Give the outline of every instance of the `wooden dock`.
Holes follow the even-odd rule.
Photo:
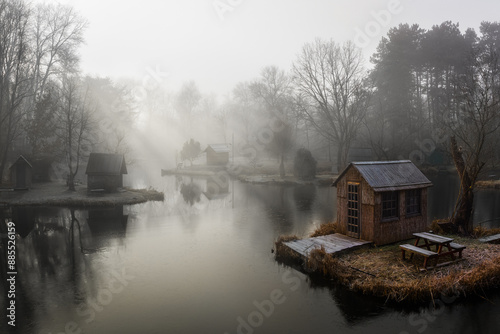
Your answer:
[[[327,253],[331,254],[336,253],[350,249],[355,249],[367,245],[371,244],[373,242],[353,238],[337,233],[329,235],[323,236],[297,240],[284,243],[286,246],[295,251],[303,256],[307,257],[312,250],[323,247]]]
[[[500,241],[500,234],[495,234],[497,235],[493,235],[479,239],[480,242],[487,243],[499,243]]]

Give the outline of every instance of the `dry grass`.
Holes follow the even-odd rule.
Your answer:
[[[337,233],[338,229],[338,224],[335,220],[335,222],[325,223],[327,224],[321,224],[311,235],[311,237],[315,237],[327,235]]]
[[[500,189],[500,180],[485,180],[481,181],[477,181],[475,184],[475,185],[477,188],[481,188],[492,189],[492,188],[496,189]]]
[[[34,184],[32,190],[21,192],[0,193],[0,205],[15,206],[54,206],[77,207],[105,207],[121,205],[128,205],[142,203],[149,201],[164,201],[164,194],[151,188],[147,189],[126,189],[122,191],[111,193],[88,193],[86,187],[77,187],[76,191],[69,191],[66,185],[62,183],[53,182],[49,183]]]
[[[326,253],[324,249],[313,250],[305,262],[305,269],[324,276],[346,286],[354,291],[383,298],[395,302],[419,303],[435,299],[442,295],[462,295],[475,294],[484,295],[486,290],[500,287],[500,245],[484,244],[475,239],[457,236],[453,236],[455,241],[467,247],[463,252],[463,259],[449,265],[421,272],[420,269],[423,263],[423,259],[415,255],[411,261],[402,261],[399,244],[357,250],[349,253],[336,256]],[[277,256],[283,261],[293,259],[295,264],[300,256],[281,243],[281,247],[276,247]],[[318,229],[314,234],[318,233],[328,230],[326,226]],[[296,239],[296,237],[282,238],[282,242]],[[443,258],[440,262],[446,262],[450,258]]]
[[[299,254],[290,248],[283,244],[286,242],[297,240],[299,239],[295,234],[290,236],[280,236],[275,242],[275,256],[276,260],[283,262],[290,263],[298,263],[303,260],[300,254]]]
[[[477,238],[479,238],[493,235],[498,234],[500,234],[500,228],[491,229],[487,229],[480,226],[479,227],[475,227],[473,231],[473,236]]]
[[[452,228],[447,225],[449,222],[449,218],[444,219],[438,219],[433,221],[429,227],[429,230],[433,231],[434,233],[443,235],[450,234],[449,231]],[[472,238],[479,238],[497,234],[500,234],[500,228],[489,229],[479,226],[473,229],[472,234]]]
[[[135,193],[142,195],[145,200],[150,201],[164,201],[164,193],[156,190],[150,187],[151,188],[143,189],[134,189],[126,188],[128,192]]]
[[[443,225],[445,226],[450,223],[450,219],[448,218],[444,218],[446,219],[439,219],[433,220],[430,226],[429,225],[429,230],[433,231],[433,233],[440,234],[446,234],[446,232],[441,225]]]
[[[379,297],[398,302],[425,302],[433,299],[442,294],[458,293],[464,295],[475,293],[481,294],[485,290],[500,286],[500,245],[484,245],[474,241],[469,243],[464,251],[464,260],[442,267],[421,272],[417,269],[422,265],[422,259],[415,256],[412,262],[401,261],[401,254],[398,245],[394,245],[362,251],[357,251],[343,256],[337,257],[325,253],[323,249],[313,250],[307,260],[307,268],[337,281],[355,291]]]

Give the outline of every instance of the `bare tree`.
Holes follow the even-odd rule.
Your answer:
[[[269,109],[268,112],[274,114],[277,112],[285,112],[286,105],[290,100],[292,88],[290,77],[282,70],[275,66],[267,66],[261,70],[261,77],[256,81],[251,84],[250,88],[255,97],[262,99],[266,107]]]
[[[458,115],[451,114],[448,118],[448,125],[452,128],[451,147],[451,153],[461,182],[459,195],[454,214],[451,221],[459,233],[468,235],[472,230],[472,218],[475,183],[479,176],[482,169],[494,155],[495,146],[488,139],[500,128],[500,83],[498,79],[500,74],[498,54],[478,47],[477,53],[473,56],[468,70],[460,79],[459,85],[461,93],[459,97],[462,102],[462,107]]]
[[[28,141],[32,148],[32,158],[36,159],[41,156],[51,156],[51,151],[39,150],[41,142],[55,142],[55,135],[44,131],[32,131],[36,129],[48,129],[53,127],[53,117],[40,117],[40,105],[45,103],[47,98],[51,94],[50,90],[54,87],[59,88],[61,76],[70,73],[76,73],[79,59],[77,49],[83,42],[83,33],[88,23],[77,14],[72,7],[59,4],[40,4],[33,8],[30,21],[31,75],[31,97],[26,116],[25,129]],[[51,110],[43,116],[51,116]]]
[[[55,156],[59,144],[55,135],[56,125],[54,109],[57,107],[56,102],[54,99],[54,94],[50,92],[56,88],[54,87],[47,90],[42,98],[37,101],[33,110],[29,122],[25,123],[26,138],[30,145],[31,150],[30,154],[32,158],[49,157],[51,158]]]
[[[9,150],[11,150],[13,143],[19,133],[20,125],[24,115],[26,101],[29,96],[29,77],[28,73],[29,63],[29,49],[27,28],[29,17],[29,10],[24,2],[19,0],[0,1],[0,184],[6,166]]]
[[[194,116],[196,109],[199,105],[202,98],[202,95],[194,81],[191,81],[184,84],[178,94],[176,98],[176,108],[179,114],[181,119],[186,121],[186,123],[190,130],[192,130],[192,124]]]
[[[59,76],[61,73],[76,72],[79,59],[77,51],[78,47],[84,42],[83,34],[87,26],[87,21],[82,18],[72,7],[60,4],[40,4],[34,8],[34,16],[32,25],[34,61],[33,88],[35,98],[39,98],[43,96],[47,83],[52,76]]]
[[[262,70],[260,79],[251,84],[250,88],[254,96],[261,101],[268,117],[273,118],[281,123],[282,126],[277,127],[281,131],[274,131],[272,140],[267,147],[268,150],[278,156],[280,160],[279,173],[281,177],[285,177],[285,171],[284,164],[286,153],[293,147],[292,132],[292,127],[289,121],[293,116],[293,102],[291,80],[289,76],[282,70],[275,66],[268,66]]]
[[[234,88],[232,94],[232,101],[233,105],[232,107],[234,115],[233,116],[236,120],[234,126],[237,126],[237,133],[245,143],[249,141],[255,124],[255,120],[257,112],[253,95],[251,88],[251,84],[247,82],[239,82]]]
[[[63,156],[68,168],[68,177],[67,181],[69,190],[75,191],[75,177],[77,174],[82,160],[89,151],[92,144],[92,133],[94,125],[92,119],[92,114],[93,110],[88,99],[88,89],[83,89],[79,77],[66,77],[63,79],[59,99],[58,110],[58,135],[63,145]]]
[[[223,142],[226,143],[228,142],[227,134],[228,130],[228,121],[229,107],[225,105],[221,105],[214,114],[213,116],[216,123],[216,125],[219,129],[219,131],[222,135]]]
[[[96,109],[94,120],[97,124],[96,135],[96,139],[94,143],[94,148],[98,148],[103,152],[108,152],[128,156],[131,150],[129,139],[129,134],[133,132],[136,119],[138,115],[134,110],[133,99],[131,92],[124,86],[113,83],[109,78],[90,77],[88,76],[84,78],[84,85],[89,88],[87,98],[91,100]]]
[[[365,78],[365,72],[362,65],[363,59],[360,51],[351,41],[339,46],[333,41],[324,42],[318,39],[314,43],[305,45],[293,66],[294,80],[301,103],[300,107],[305,117],[324,138],[338,147],[337,160],[337,166],[340,172],[347,164],[347,158],[351,144],[356,137],[361,124],[366,114],[369,94],[364,84]]]

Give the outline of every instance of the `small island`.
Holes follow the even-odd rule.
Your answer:
[[[490,235],[500,233],[500,229],[486,230],[477,227],[470,238],[449,234],[445,234],[466,247],[463,252],[463,259],[452,264],[423,271],[419,270],[422,264],[421,258],[414,258],[410,262],[402,260],[399,245],[408,241],[381,246],[366,247],[347,252],[336,254],[328,254],[323,247],[310,252],[306,259],[284,244],[290,241],[299,239],[295,236],[282,236],[275,242],[275,252],[277,261],[286,265],[299,266],[300,270],[332,280],[333,283],[342,285],[353,291],[385,299],[389,302],[412,304],[426,303],[441,297],[476,295],[485,296],[489,290],[500,287],[500,244],[493,244],[481,242],[481,238]],[[338,223],[328,223],[319,227],[310,237],[316,237],[335,233],[339,230]],[[440,230],[435,221],[430,229],[440,234],[445,231]]]
[[[489,242],[500,242],[500,229],[486,230],[477,226],[465,235],[450,221],[434,221],[430,227],[427,222],[427,189],[433,185],[410,160],[393,161],[353,162],[346,167],[333,184],[337,189],[337,222],[321,226],[307,239],[300,239],[295,236],[282,236],[275,243],[276,258],[279,262],[299,264],[307,271],[323,276],[354,291],[383,298],[395,302],[427,302],[443,295],[465,296],[474,293],[483,295],[486,291],[500,286],[500,246]],[[410,261],[406,261],[405,253],[411,253]]]
[[[60,180],[50,182],[32,183],[32,166],[23,156],[19,157],[13,165],[11,179],[16,181],[9,187],[0,188],[0,206],[54,206],[77,207],[96,207],[126,205],[142,203],[148,201],[163,201],[164,194],[152,189],[132,189],[123,187],[123,175],[128,173],[124,155],[118,154],[90,153],[86,170],[87,180],[86,187],[73,180],[76,173],[69,178],[65,183]]]
[[[89,193],[87,187],[77,187],[75,191],[70,191],[64,182],[51,182],[49,183],[40,183],[34,184],[29,191],[0,191],[0,206],[53,206],[76,207],[97,207],[138,204],[150,201],[163,201],[164,194],[153,189],[138,189],[122,188],[115,192],[107,193],[103,192]]]

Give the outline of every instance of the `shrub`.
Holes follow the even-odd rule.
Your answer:
[[[306,180],[309,179],[314,179],[316,174],[316,170],[317,162],[312,155],[310,151],[304,148],[297,149],[296,155],[294,161],[294,176],[300,179]]]

